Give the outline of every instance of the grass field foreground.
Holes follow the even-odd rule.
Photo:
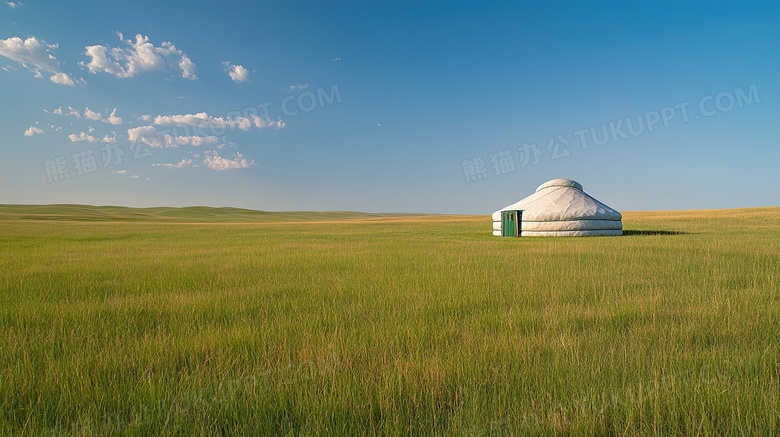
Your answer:
[[[0,210],[0,429],[2,435],[371,435],[384,434],[431,435],[779,435],[780,424],[780,208],[624,213],[624,237],[564,238],[495,238],[488,216],[378,216],[296,214],[247,220],[244,212],[230,219],[230,212],[169,213],[168,218],[120,209],[99,214],[87,207],[75,212],[55,208],[20,211],[4,205]]]

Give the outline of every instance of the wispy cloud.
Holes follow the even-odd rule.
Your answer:
[[[106,117],[104,118],[101,113],[94,112],[87,107],[84,112],[84,117],[93,120],[99,121],[110,124],[115,125],[121,125],[123,121],[121,117],[116,116],[116,108]]]
[[[134,43],[131,39],[124,40],[121,33],[117,32],[118,37],[128,46],[123,48],[111,48],[101,45],[87,46],[85,53],[91,60],[86,63],[82,62],[81,65],[86,66],[90,73],[96,74],[100,72],[108,73],[118,77],[128,78],[143,72],[171,70],[185,78],[193,80],[198,78],[195,74],[195,65],[183,51],[179,50],[169,41],[165,41],[158,47],[149,42],[149,38],[140,34],[136,35]]]
[[[195,114],[153,115],[146,114],[139,117],[140,121],[151,123],[150,125],[134,127],[127,130],[128,139],[132,142],[140,142],[156,148],[172,148],[186,146],[192,146],[197,147],[217,144],[222,136],[229,130],[233,131],[237,129],[248,131],[254,128],[261,129],[272,127],[278,129],[285,127],[285,123],[280,120],[272,120],[252,114],[248,117],[238,116],[228,117],[212,116],[205,112]]]
[[[233,159],[224,158],[219,156],[216,151],[212,151],[206,153],[203,164],[212,169],[220,171],[235,169],[241,169],[254,167],[256,164],[254,160],[249,161],[243,157],[242,153],[236,152]]]
[[[134,142],[140,142],[156,148],[165,148],[189,146],[197,147],[211,145],[215,144],[219,142],[219,138],[215,136],[178,136],[159,131],[152,126],[141,126],[132,128],[127,131],[129,141]]]
[[[14,9],[22,6],[22,3],[20,2],[6,1],[7,5],[11,8]]]
[[[169,135],[166,135],[166,140],[170,143],[174,144],[177,146],[195,146],[195,147],[214,144],[218,143],[219,141],[218,137],[214,136],[179,136],[173,137]]]
[[[229,61],[225,61],[222,63],[225,71],[233,81],[237,83],[246,82],[250,82],[249,75],[249,71],[241,65],[232,65]]]
[[[52,114],[59,115],[69,116],[73,116],[77,118],[81,118],[81,115],[78,110],[70,106],[68,106],[67,111],[66,113],[60,106],[52,111]]]
[[[157,167],[176,168],[199,167],[199,164],[194,164],[192,158],[183,158],[180,162],[176,163],[171,163],[153,164],[151,165]]]
[[[83,117],[92,120],[114,125],[120,125],[123,123],[123,119],[115,114],[117,110],[115,107],[107,117],[103,117],[102,113],[96,112],[87,107],[83,112]],[[67,112],[66,114],[60,106],[52,111],[52,114],[60,115],[73,116],[77,118],[82,118],[82,112],[68,105]]]
[[[289,91],[302,90],[307,88],[308,86],[308,84],[298,84],[294,85],[290,85],[289,87]]]
[[[271,120],[251,114],[249,117],[238,116],[232,117],[222,117],[212,116],[204,112],[194,114],[168,115],[158,115],[153,118],[153,124],[161,126],[191,126],[221,130],[229,128],[234,129],[240,129],[244,131],[250,130],[253,126],[259,129],[270,127],[279,128],[285,127],[285,123],[280,120]]]
[[[113,174],[115,174],[127,177],[133,179],[140,179],[140,176],[132,171],[124,169],[120,170],[112,171]],[[151,180],[147,176],[146,180]]]
[[[42,78],[41,70],[51,74],[50,81],[61,85],[74,86],[76,82],[67,74],[61,71],[60,67],[60,63],[52,53],[59,46],[56,44],[49,44],[32,36],[24,40],[18,37],[12,37],[4,40],[0,38],[0,55],[4,56],[21,64],[35,74],[35,77]],[[83,84],[83,79],[78,81]]]

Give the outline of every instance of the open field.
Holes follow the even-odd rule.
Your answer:
[[[251,212],[107,209],[72,206],[54,207],[0,206],[0,435],[359,435],[363,434],[514,435],[540,434],[609,435],[778,435],[780,431],[780,208],[624,213],[625,237],[504,239],[491,236],[491,219],[486,216],[397,216],[291,213],[276,217]]]
[[[379,214],[335,211],[325,212],[275,212],[259,211],[236,208],[189,207],[179,208],[168,207],[134,208],[111,206],[95,206],[64,204],[60,205],[0,205],[0,220],[110,221],[154,221],[161,223],[272,223],[295,221],[322,221],[414,216],[420,216],[424,214]]]

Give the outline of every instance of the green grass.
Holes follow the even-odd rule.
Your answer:
[[[71,206],[0,206],[0,435],[532,435],[778,435],[780,424],[780,208],[624,213],[625,237],[496,239],[488,216],[375,216],[286,213],[276,218],[247,210],[141,209]]]

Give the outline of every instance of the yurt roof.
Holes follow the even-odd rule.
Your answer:
[[[574,220],[621,220],[622,216],[619,212],[602,203],[583,191],[582,185],[575,181],[568,179],[553,179],[539,186],[533,194],[492,214],[493,221],[501,221],[501,211],[508,210],[523,210],[523,221],[551,221]]]

